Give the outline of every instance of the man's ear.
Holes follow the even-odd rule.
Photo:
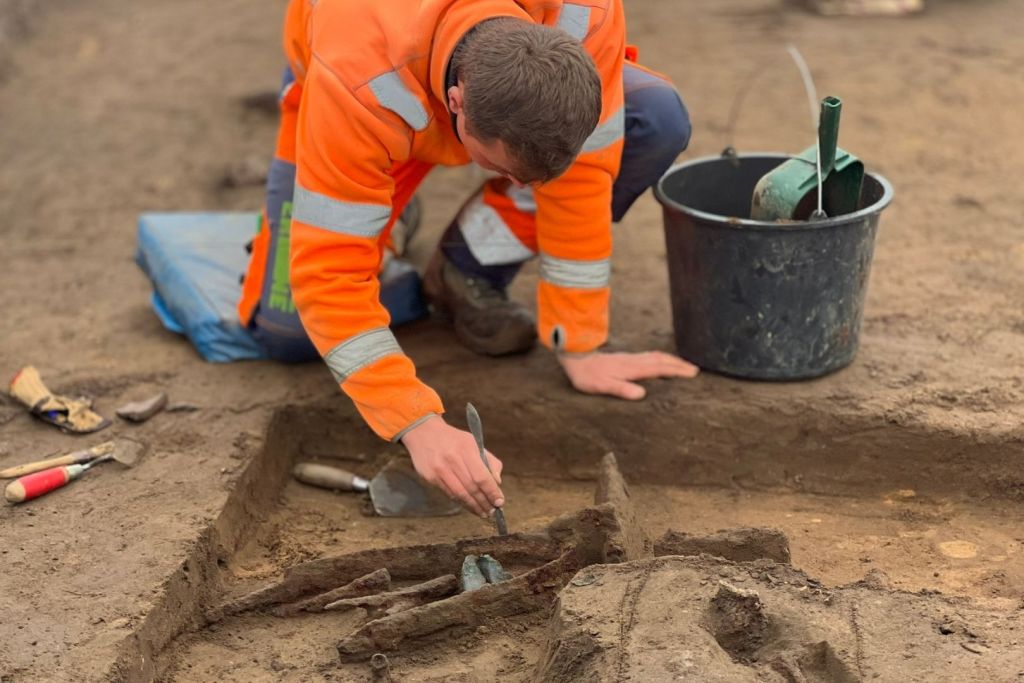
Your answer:
[[[447,92],[448,100],[448,108],[451,113],[456,114],[460,113],[463,107],[463,97],[462,86],[461,83],[458,85],[449,87]]]

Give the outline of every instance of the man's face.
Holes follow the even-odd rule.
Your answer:
[[[497,140],[486,142],[472,135],[467,128],[462,92],[463,85],[461,80],[458,85],[448,89],[448,103],[449,109],[456,117],[456,127],[460,138],[473,162],[486,170],[495,172],[510,180],[518,187],[522,187],[527,184],[520,181],[511,170],[515,165],[503,142]]]

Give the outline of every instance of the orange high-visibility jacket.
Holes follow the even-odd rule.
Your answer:
[[[340,385],[377,435],[396,440],[426,417],[444,412],[438,395],[416,377],[415,369],[389,330],[389,316],[379,301],[377,272],[391,223],[431,165],[464,165],[470,159],[453,131],[445,90],[446,67],[456,44],[473,26],[489,18],[508,16],[561,28],[580,40],[595,61],[603,82],[602,116],[575,163],[563,176],[536,189],[536,226],[541,280],[538,289],[538,325],[541,343],[573,353],[595,349],[607,339],[611,236],[611,192],[621,156],[624,116],[622,83],[625,25],[621,0],[373,0],[292,0],[287,13],[284,44],[289,63],[302,89],[295,148],[297,170],[291,226],[291,282],[293,299],[308,333]]]

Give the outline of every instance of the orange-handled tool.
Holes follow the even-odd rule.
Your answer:
[[[98,459],[83,465],[76,464],[57,467],[23,476],[8,484],[5,491],[5,497],[8,502],[15,504],[36,498],[65,485],[69,482],[79,477],[87,470],[101,460]]]

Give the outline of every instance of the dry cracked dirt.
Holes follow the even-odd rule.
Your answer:
[[[626,4],[630,36],[645,63],[673,77],[691,110],[695,135],[684,160],[722,151],[796,151],[807,146],[807,102],[784,45],[800,46],[820,90],[844,98],[843,144],[894,185],[896,197],[881,219],[858,357],[850,367],[820,380],[788,384],[743,382],[706,373],[690,382],[650,382],[644,402],[628,403],[575,395],[544,352],[496,361],[473,356],[439,323],[427,321],[397,330],[400,341],[460,424],[461,406],[472,400],[483,416],[489,447],[506,462],[505,489],[514,541],[494,541],[490,526],[466,514],[438,520],[366,517],[362,497],[311,489],[287,476],[299,459],[339,464],[366,476],[401,451],[373,437],[318,363],[293,368],[271,363],[205,364],[184,341],[163,329],[149,308],[149,285],[133,263],[138,213],[157,210],[256,210],[261,202],[259,170],[270,158],[276,121],[259,104],[279,81],[281,0],[139,0],[0,0],[0,210],[3,220],[1,376],[33,363],[55,392],[90,395],[101,414],[161,390],[199,410],[160,414],[140,426],[119,422],[93,437],[71,437],[34,420],[12,401],[0,398],[0,468],[121,436],[143,441],[150,450],[132,470],[100,469],[36,502],[0,508],[0,681],[359,681],[573,681],[578,680],[1015,681],[1024,679],[1024,514],[1024,198],[1017,182],[1024,141],[1017,131],[1024,100],[1024,6],[1017,0],[932,0],[922,15],[899,19],[825,19],[785,0],[632,0]],[[660,207],[647,195],[615,230],[612,323],[616,347],[673,348]],[[419,265],[476,180],[471,171],[435,171],[422,190],[426,224],[411,248]],[[457,572],[463,555],[482,551],[503,561],[514,580],[410,606],[409,589]],[[387,568],[389,593],[355,609],[277,616],[276,609]],[[275,601],[228,614],[223,606],[269,586]],[[529,302],[537,274],[528,267],[512,294]],[[621,478],[601,459],[614,452]]]

